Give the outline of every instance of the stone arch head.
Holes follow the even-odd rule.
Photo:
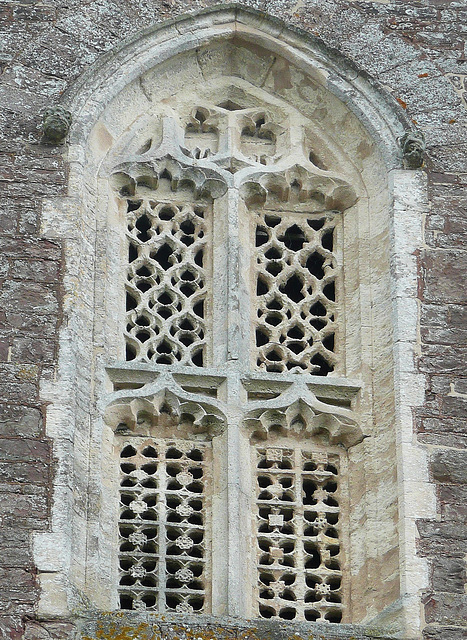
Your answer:
[[[300,85],[301,108],[321,122],[323,129],[331,124],[328,111],[341,105],[333,115],[335,127],[338,118],[350,113],[362,124],[378,148],[388,169],[400,166],[401,156],[398,140],[410,126],[402,111],[390,96],[364,71],[329,47],[317,37],[259,11],[235,4],[207,9],[150,27],[127,39],[103,56],[82,75],[63,96],[62,101],[74,116],[69,139],[71,145],[82,144],[111,102],[115,102],[114,109],[105,120],[108,131],[99,133],[102,146],[110,145],[119,128],[132,124],[130,113],[122,120],[125,107],[132,101],[131,91],[138,92],[140,101],[163,102],[179,87],[180,75],[169,61],[176,57],[181,61],[179,66],[187,65],[184,80],[193,85],[197,81],[214,83],[220,77],[236,77],[239,82],[225,91],[225,84],[219,87],[219,105],[231,111],[239,107],[244,95],[241,80],[263,88],[271,95],[286,99],[293,85]],[[207,129],[213,114],[204,114],[203,124]],[[319,149],[311,150],[319,161]],[[154,69],[161,80],[155,83]],[[258,99],[259,112],[265,105]],[[357,155],[369,152],[362,147]],[[270,129],[270,138],[278,135]],[[192,115],[196,124],[196,111]],[[245,122],[245,128],[253,126]]]
[[[237,187],[247,207],[291,200],[302,211],[351,210],[384,226],[389,234],[392,181],[387,177],[403,164],[399,141],[408,128],[401,110],[373,80],[314,36],[289,27],[261,12],[233,5],[206,10],[152,27],[122,42],[87,70],[63,98],[64,105],[74,116],[69,138],[69,194],[80,202],[77,214],[92,245],[95,228],[111,230],[122,223],[122,212],[115,208],[115,194],[131,194],[136,187],[149,192],[160,182],[168,192],[188,191],[209,203],[224,196],[227,186]],[[115,299],[101,305],[106,311],[100,326],[111,352],[120,349],[116,344],[119,329],[113,324]],[[108,290],[117,282],[122,256],[120,247],[112,245],[113,238],[103,236],[101,250],[107,253],[109,264],[115,266],[114,276]],[[55,225],[57,213],[44,224],[53,233],[61,234]],[[384,222],[375,219],[384,210]],[[235,137],[235,154],[229,146]]]

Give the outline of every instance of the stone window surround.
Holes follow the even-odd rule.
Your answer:
[[[422,241],[421,223],[426,207],[426,187],[423,173],[398,170],[396,139],[404,132],[401,122],[379,92],[352,70],[350,82],[348,71],[329,57],[322,47],[294,32],[283,30],[282,25],[260,18],[254,13],[236,9],[223,9],[199,14],[194,30],[192,17],[148,31],[144,36],[124,47],[115,55],[105,57],[93,82],[84,76],[73,96],[67,96],[67,105],[76,116],[69,150],[70,170],[70,197],[44,201],[43,236],[67,239],[66,260],[70,268],[66,270],[66,290],[72,292],[80,273],[73,248],[81,242],[91,242],[94,227],[92,211],[81,211],[80,202],[81,184],[88,179],[88,170],[84,158],[84,142],[104,105],[133,79],[153,65],[157,50],[160,61],[188,49],[235,32],[246,41],[253,39],[267,48],[275,48],[313,74],[321,73],[330,92],[338,96],[360,119],[374,138],[385,158],[393,202],[392,217],[392,277],[394,288],[393,312],[395,332],[394,338],[397,462],[400,481],[400,571],[401,593],[406,596],[401,615],[407,629],[419,629],[418,595],[427,583],[426,562],[415,557],[415,518],[434,516],[434,496],[427,483],[425,449],[413,444],[411,409],[422,402],[423,380],[414,370],[413,357],[417,352],[417,281],[415,253]],[[68,611],[67,598],[73,590],[66,578],[73,550],[63,531],[63,521],[67,519],[62,505],[72,502],[70,488],[64,480],[63,465],[56,482],[52,532],[35,536],[35,553],[43,589],[40,609],[46,614],[59,615]],[[63,401],[64,396],[72,397],[74,380],[82,376],[90,380],[89,373],[65,365],[76,360],[73,356],[74,325],[62,330],[61,351],[58,379],[44,384],[43,398],[51,403],[48,414],[48,434],[55,440],[54,451],[62,465],[69,455],[72,440],[64,420],[72,405]],[[95,154],[94,162],[99,162],[98,136],[105,137],[106,133],[98,123],[90,139],[91,149]],[[79,563],[73,569],[75,582],[80,583],[84,569]],[[119,366],[110,372],[112,378],[118,377],[126,367]],[[91,319],[91,310],[83,303],[82,318]],[[77,446],[85,448],[90,442],[80,441]],[[230,587],[234,588],[235,578],[230,576]],[[335,379],[334,389],[340,389],[339,381]],[[141,366],[143,378],[148,372]],[[416,478],[410,471],[416,468]],[[67,311],[70,300],[64,304]]]

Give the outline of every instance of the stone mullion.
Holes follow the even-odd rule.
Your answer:
[[[158,487],[157,496],[158,502],[157,506],[158,520],[158,555],[159,559],[157,568],[158,578],[157,594],[158,600],[158,610],[161,614],[166,611],[166,605],[165,598],[166,592],[165,588],[166,584],[166,569],[167,547],[167,510],[166,506],[167,490],[166,453],[165,446],[163,456],[160,450],[160,460],[158,466]]]
[[[228,289],[227,328],[228,361],[239,360],[240,348],[239,342],[241,338],[241,315],[239,289],[239,270],[240,266],[239,255],[240,250],[239,229],[239,197],[238,190],[232,188],[228,190],[227,199],[227,272],[228,276],[227,285]]]
[[[304,529],[304,512],[302,488],[303,475],[302,472],[302,453],[300,448],[294,448],[295,478],[295,496],[294,519],[294,523],[296,542],[295,558],[300,560],[296,564],[295,570],[296,578],[296,585],[295,594],[300,605],[299,611],[303,615],[304,600],[306,588],[305,579],[305,564],[303,560],[305,554],[303,541]]]
[[[227,501],[228,505],[227,516],[228,569],[227,586],[227,615],[244,617],[247,613],[247,595],[244,585],[245,567],[241,562],[245,563],[250,551],[245,543],[245,529],[247,525],[250,506],[249,498],[243,487],[246,478],[250,469],[250,461],[248,456],[245,460],[245,449],[242,445],[242,435],[240,430],[241,418],[239,412],[235,410],[241,390],[241,384],[239,376],[233,373],[228,377],[227,386],[228,402],[232,403],[233,410],[230,414],[227,426]]]
[[[239,190],[231,187],[226,194],[227,220],[226,244],[227,250],[227,367],[229,371],[226,388],[226,403],[229,408],[226,438],[227,452],[227,538],[228,552],[227,587],[227,615],[245,617],[248,613],[247,595],[244,586],[246,562],[249,552],[245,540],[245,530],[248,520],[246,516],[250,508],[248,493],[242,488],[245,481],[245,469],[250,469],[250,457],[245,458],[245,449],[242,444],[240,404],[243,392],[239,372],[243,370],[248,362],[248,353],[246,347],[249,337],[249,302],[246,296],[242,296],[241,277],[241,251],[239,211],[240,203]],[[245,298],[247,302],[244,307]]]

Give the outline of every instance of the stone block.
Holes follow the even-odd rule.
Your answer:
[[[462,524],[467,522],[467,502],[460,504],[450,503],[449,502],[441,504],[440,509],[442,517],[445,521],[458,522]]]
[[[37,520],[43,520],[47,518],[47,500],[43,496],[8,494],[0,495],[0,508],[3,514],[4,522],[17,522],[19,526],[29,527],[33,528]]]
[[[18,528],[15,523],[10,527],[3,521],[0,530],[0,566],[5,567],[32,568],[32,557],[30,547],[30,531],[22,528]]]
[[[431,458],[431,472],[435,481],[439,482],[456,484],[467,483],[467,450],[463,451],[458,451],[450,449],[446,450],[436,451]]]
[[[17,87],[2,84],[0,87],[0,99],[3,107],[15,113],[21,112],[19,113],[35,114],[38,109],[42,109],[47,102],[46,98],[17,88]]]
[[[436,623],[442,625],[450,625],[461,626],[467,624],[467,595],[461,594],[434,593],[426,598],[425,605],[425,615],[427,623]]]
[[[37,600],[38,592],[34,591],[22,592],[0,591],[0,607],[2,608],[2,612],[7,615],[18,615],[22,617],[28,616],[29,617],[34,615],[34,602]]]
[[[437,303],[467,304],[467,292],[465,286],[465,274],[467,270],[467,251],[461,251],[443,250],[427,250],[423,256],[423,267],[425,271],[425,281],[424,298],[426,302]]]
[[[432,345],[428,344],[424,346],[419,362],[420,371],[427,373],[446,374],[452,373],[462,375],[465,373],[465,363],[467,360],[467,347],[460,345],[455,346],[447,345]]]
[[[51,21],[55,18],[56,12],[55,7],[48,5],[40,6],[25,4],[14,6],[13,13],[13,19],[19,22],[34,23],[46,21],[47,22]]]
[[[440,555],[455,557],[463,557],[465,554],[465,548],[467,536],[467,527],[458,525],[460,523],[441,522],[426,520],[417,520],[417,526],[419,531],[420,537],[418,545],[420,555],[436,557]]]
[[[445,592],[450,592],[465,593],[464,587],[467,581],[466,570],[466,563],[464,558],[450,557],[441,557],[434,558],[432,568],[432,583],[434,591]]]
[[[55,329],[57,322],[57,318],[54,314],[34,315],[30,315],[20,312],[18,312],[14,309],[6,310],[0,317],[0,329],[6,330],[9,329],[15,329],[22,330],[39,335],[50,335]]]
[[[23,280],[33,280],[37,282],[56,282],[58,277],[60,264],[58,261],[46,260],[25,260],[23,259],[19,260],[13,259],[10,263],[10,276],[13,278]]]
[[[56,356],[56,346],[55,342],[49,339],[26,334],[19,336],[13,338],[9,356],[12,362],[17,363],[50,363],[54,361]],[[52,325],[48,334],[50,336],[56,327]]]
[[[59,244],[48,240],[18,237],[13,237],[5,236],[0,238],[0,249],[3,254],[16,259],[21,258],[34,258],[46,260],[61,260],[61,248]]]
[[[4,309],[31,315],[38,314],[57,314],[59,308],[57,299],[57,295],[52,285],[39,283],[13,281],[5,283],[0,291],[0,306]]]
[[[21,640],[23,637],[23,624],[20,616],[8,616],[3,613],[0,617],[0,636],[6,640]]]
[[[36,586],[36,579],[32,572],[24,569],[9,567],[0,567],[0,590],[5,592],[13,590],[15,591],[19,590],[32,591]]]
[[[448,308],[448,316],[450,325],[459,328],[465,328],[467,321],[467,306],[463,305],[453,305]]]
[[[459,448],[463,448],[467,447],[467,434],[465,431],[465,421],[461,419],[456,419],[440,417],[423,417],[419,419],[417,428],[418,436],[418,441],[422,443],[445,447]]]
[[[423,303],[421,306],[421,317],[420,321],[422,325],[426,326],[430,326],[445,327],[446,323],[448,319],[448,315],[449,307],[444,304],[431,304]]]
[[[46,484],[49,480],[49,466],[43,463],[9,463],[0,462],[0,482],[21,482]]]
[[[426,327],[422,326],[420,331],[422,342],[440,345],[444,344],[448,345],[467,344],[467,329],[463,328],[439,327]]]
[[[16,400],[21,403],[37,404],[38,388],[34,382],[30,382],[18,380],[0,380],[0,392],[1,396],[11,402]]]
[[[76,635],[76,628],[73,623],[66,621],[57,621],[49,620],[31,621],[26,621],[25,626],[23,640],[72,640]]]
[[[465,640],[465,629],[457,626],[455,627],[442,626],[435,624],[437,625],[430,625],[426,627],[423,632],[423,640]]]
[[[451,504],[456,505],[467,504],[467,486],[463,485],[438,485],[437,492],[438,492],[439,500],[441,505],[446,504]]]
[[[48,460],[50,455],[50,446],[48,442],[40,440],[28,438],[1,438],[0,460],[7,461],[23,461],[27,462]]]

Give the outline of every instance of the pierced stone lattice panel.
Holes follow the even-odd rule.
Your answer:
[[[121,609],[146,609],[162,612],[177,612],[182,613],[209,612],[205,587],[207,570],[206,561],[208,557],[206,537],[206,491],[209,480],[207,471],[210,458],[210,448],[208,444],[183,441],[160,441],[139,439],[139,443],[133,442],[124,444],[120,457],[121,466],[120,501],[120,546],[119,555],[120,569],[119,592]]]
[[[307,452],[297,448],[260,448],[256,449],[256,472],[258,568],[257,603],[257,614],[263,618],[277,617],[288,620],[298,620],[340,622],[342,616],[339,529],[339,507],[337,499],[339,456],[320,452]]]
[[[127,211],[129,250],[129,260],[127,276],[126,360],[152,361],[161,364],[179,363],[200,366],[206,364],[207,330],[205,317],[208,294],[207,284],[210,268],[208,250],[210,246],[210,230],[207,218],[208,207],[200,205],[160,203],[148,200],[128,200]]]
[[[294,371],[325,375],[334,370],[337,360],[335,352],[336,312],[336,285],[337,271],[336,260],[333,249],[337,213],[332,212],[322,215],[292,214],[263,211],[256,214],[257,218],[255,232],[255,257],[257,268],[256,286],[257,290],[255,328],[256,364],[258,368],[271,372]]]

